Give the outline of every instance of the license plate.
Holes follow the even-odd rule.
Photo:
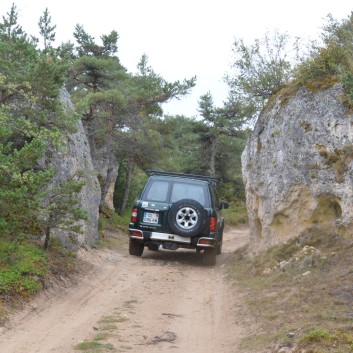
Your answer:
[[[157,213],[144,212],[143,218],[143,222],[146,223],[157,224],[158,222],[159,214]]]

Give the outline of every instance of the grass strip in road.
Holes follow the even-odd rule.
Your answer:
[[[94,329],[99,332],[92,339],[88,339],[75,345],[74,349],[87,353],[97,353],[120,352],[125,352],[131,349],[131,347],[126,345],[121,345],[117,348],[113,345],[117,342],[124,342],[119,336],[119,326],[125,322],[129,321],[129,319],[126,315],[122,315],[119,308],[115,308],[113,312],[109,315],[103,316],[99,321],[98,319],[97,325]],[[135,298],[124,302],[122,310],[133,309],[134,305],[138,302]]]

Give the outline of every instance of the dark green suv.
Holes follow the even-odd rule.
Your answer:
[[[215,265],[216,257],[222,250],[224,220],[220,213],[221,209],[228,208],[228,203],[219,203],[216,187],[217,180],[213,177],[176,173],[150,171],[150,176],[141,194],[134,204],[129,225],[129,255],[141,256],[145,247],[156,252],[160,247],[164,249],[175,250],[179,248],[196,249],[197,252],[204,251],[204,263],[208,265]]]

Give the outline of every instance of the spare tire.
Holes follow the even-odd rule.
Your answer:
[[[168,223],[170,228],[174,233],[182,236],[186,236],[191,237],[197,235],[202,231],[206,224],[208,217],[206,211],[200,203],[192,199],[181,199],[171,205],[168,215]]]

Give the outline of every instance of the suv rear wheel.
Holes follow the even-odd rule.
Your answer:
[[[191,237],[197,235],[201,232],[205,225],[207,220],[207,214],[205,210],[202,205],[198,202],[194,200],[190,199],[182,199],[172,204],[169,211],[168,216],[168,222],[170,227],[173,232],[179,235]]]
[[[142,256],[144,248],[144,244],[133,239],[130,239],[129,242],[129,254],[131,255],[138,256]]]
[[[216,251],[217,255],[220,255],[222,253],[223,237],[223,228],[221,232],[222,233],[220,233],[218,242],[216,247]]]

